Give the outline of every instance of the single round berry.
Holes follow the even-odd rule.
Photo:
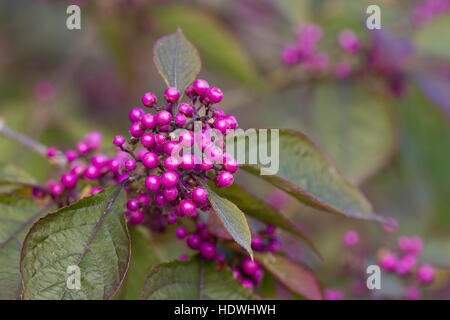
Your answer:
[[[225,170],[218,175],[216,179],[216,183],[217,187],[227,187],[233,184],[234,180],[233,175]]]
[[[57,152],[58,151],[56,147],[49,147],[48,149],[47,147],[46,156],[49,158],[54,158],[52,157],[56,156]]]
[[[198,235],[194,234],[193,234],[188,237],[186,242],[189,247],[190,248],[194,250],[198,250],[199,249],[202,242],[200,237]]]
[[[127,205],[126,205],[128,210],[132,211],[136,211],[139,207],[139,203],[137,199],[136,198],[132,198],[127,201]]]
[[[163,111],[159,111],[156,116],[156,120],[157,124],[161,126],[170,124],[170,123],[172,119],[172,114],[169,112],[165,110],[161,110]]]
[[[92,165],[100,169],[107,165],[108,163],[108,159],[106,155],[102,154],[94,154],[96,155],[92,156],[91,161]]]
[[[137,138],[141,137],[144,132],[143,127],[141,123],[142,122],[134,122],[130,127],[129,132],[130,130],[130,134],[134,137]]]
[[[167,202],[167,201],[162,194],[163,193],[157,193],[154,197],[155,202],[157,205],[162,206],[168,203]]]
[[[194,155],[190,154],[191,153],[186,153],[181,156],[181,168],[185,170],[191,170],[194,168],[195,164],[195,160]]]
[[[61,184],[67,189],[71,189],[75,187],[77,183],[77,179],[78,180],[76,175],[72,173],[66,173],[62,175],[61,180]]]
[[[150,169],[155,168],[158,164],[158,156],[156,153],[152,152],[148,152],[146,153],[145,153],[142,159],[142,163],[146,168]]]
[[[214,123],[214,128],[218,130],[223,134],[226,134],[227,129],[229,129],[229,125],[227,120],[223,118],[219,119],[217,119]]]
[[[205,203],[207,200],[207,191],[205,188],[201,187],[197,187],[193,189],[192,194],[192,199],[197,203]]]
[[[207,81],[202,79],[196,79],[193,84],[193,88],[198,95],[202,96],[206,94],[209,90],[209,85]]]
[[[55,183],[56,184],[52,184],[50,188],[50,191],[53,196],[57,196],[61,194],[62,194],[63,190],[63,186],[61,184]]]
[[[193,98],[196,96],[196,93],[193,87],[194,86],[188,86],[185,91],[186,96],[187,96],[192,99]]]
[[[113,140],[113,144],[117,146],[122,146],[125,142],[125,138],[123,136],[119,135],[115,136]]]
[[[137,199],[140,204],[145,206],[150,204],[151,198],[150,200],[150,196],[146,193],[140,193],[137,198]]]
[[[179,112],[187,117],[193,117],[194,113],[194,111],[193,107],[186,103],[180,103],[178,107],[178,110]]]
[[[72,167],[71,172],[77,176],[80,176],[84,174],[85,169],[83,165],[81,164],[76,164]]]
[[[133,159],[127,159],[129,160],[125,161],[125,168],[129,171],[134,171],[136,168],[136,161]]]
[[[173,87],[170,87],[166,89],[164,93],[164,97],[167,102],[173,103],[177,102],[180,96],[180,94],[177,88]]]
[[[190,147],[194,145],[194,135],[191,131],[185,130],[183,131],[182,131],[179,137],[179,142],[182,147],[186,148]]]
[[[145,214],[141,211],[137,210],[139,211],[131,211],[128,217],[129,220],[128,220],[131,225],[137,225],[141,224],[144,220],[145,218]]]
[[[167,136],[166,135],[162,133],[157,133],[155,137],[155,141],[157,145],[164,145],[167,139]]]
[[[121,160],[117,158],[112,158],[109,160],[108,167],[111,172],[117,173],[120,169],[121,169],[123,164],[122,160]]]
[[[224,165],[225,170],[231,173],[235,173],[239,168],[239,166],[236,159],[230,157],[225,160]]]
[[[176,125],[181,127],[185,125],[187,120],[185,115],[180,113],[175,116],[175,121]]]
[[[210,102],[210,103],[214,104],[218,103],[222,100],[223,96],[223,95],[222,91],[218,88],[212,87],[208,92],[207,97]]]
[[[216,255],[216,245],[210,242],[203,242],[200,246],[200,254],[203,258],[208,259],[214,259]]]
[[[251,275],[258,270],[259,266],[259,264],[255,261],[257,260],[252,260],[251,258],[247,257],[242,261],[241,267],[244,273],[250,276]]]
[[[264,275],[264,270],[261,268],[260,268],[254,272],[252,276],[252,278],[255,284],[258,285],[260,284]]]
[[[396,254],[392,252],[385,252],[380,256],[379,260],[380,266],[384,269],[388,271],[390,271],[394,270],[398,262],[398,259]]]
[[[234,277],[236,277],[234,278],[238,280],[242,278],[242,275],[239,269],[235,268],[233,268],[232,271]]]
[[[201,234],[199,234],[202,239],[203,240],[207,240],[212,238],[212,236],[210,232],[208,230],[204,229],[199,233]]]
[[[151,175],[146,178],[145,183],[146,188],[150,191],[157,191],[160,189],[161,185],[160,181],[160,177],[159,177],[155,175]]]
[[[177,185],[178,181],[178,174],[173,171],[165,171],[161,176],[160,181],[163,186],[167,188],[173,187]]]
[[[352,247],[356,245],[357,244],[359,240],[359,236],[357,232],[353,230],[349,230],[351,231],[346,232],[343,239],[344,245],[348,247]]]
[[[209,159],[208,158],[204,158],[203,157],[202,162],[200,166],[201,170],[206,171],[211,170],[213,166],[213,162]]]
[[[84,173],[85,178],[90,179],[88,180],[93,180],[97,179],[100,175],[100,171],[99,171],[98,167],[97,167],[93,165],[90,165],[86,167]]]
[[[68,150],[65,152],[65,156],[67,160],[69,163],[75,161],[78,157],[78,155],[76,151],[74,150]]]
[[[84,140],[85,142],[91,150],[95,150],[99,148],[100,148],[103,137],[101,133],[97,131],[93,131],[85,135]]]
[[[81,142],[78,142],[76,148],[78,153],[84,155],[88,153],[89,153],[90,149],[88,145],[83,141],[79,141]]]
[[[213,117],[216,118],[221,118],[225,116],[225,112],[221,109],[219,108],[215,108],[214,111]]]
[[[429,284],[433,282],[435,277],[435,273],[434,269],[431,265],[427,264],[423,264],[425,265],[420,266],[417,272],[417,276],[420,282],[424,284]]]
[[[164,188],[162,192],[162,194],[165,199],[169,201],[172,201],[176,199],[178,195],[178,189],[175,187],[171,187],[169,188]]]
[[[129,120],[133,123],[138,122],[142,117],[145,113],[141,108],[133,108],[129,113]]]
[[[145,129],[153,129],[156,125],[157,123],[156,116],[150,113],[143,115],[141,121],[142,125],[144,128]]]
[[[235,117],[231,115],[226,115],[224,119],[227,121],[228,125],[229,128],[232,129],[236,129],[238,125],[238,123]]]
[[[180,210],[183,215],[191,216],[195,214],[196,210],[196,206],[194,202],[193,201],[188,199],[185,199],[181,201],[179,206]]]
[[[241,284],[251,290],[253,290],[254,285],[253,284],[251,280],[244,278],[240,280]]]
[[[180,162],[177,157],[172,156],[168,156],[164,161],[164,168],[168,170],[175,170],[179,167],[180,163]]]
[[[157,98],[153,93],[149,92],[148,92],[144,94],[141,99],[142,103],[145,107],[149,107],[149,108],[154,106],[157,102]]]
[[[196,228],[199,232],[200,231],[206,228],[206,223],[202,221],[198,221],[196,224]]]
[[[257,235],[256,236],[252,236],[251,243],[252,248],[256,251],[258,252],[262,252],[264,249],[264,244],[263,239],[261,236]]]
[[[141,144],[146,148],[150,148],[154,145],[155,141],[155,137],[153,133],[146,133],[142,135],[141,140]]]
[[[175,229],[175,234],[178,239],[183,239],[187,236],[187,232],[185,228],[181,226]]]
[[[275,226],[271,225],[267,225],[266,228],[265,233],[266,231],[266,234],[271,236],[275,234],[276,228]]]
[[[176,223],[177,221],[177,216],[175,214],[171,213],[170,212],[167,216],[167,223],[168,225],[172,225]]]

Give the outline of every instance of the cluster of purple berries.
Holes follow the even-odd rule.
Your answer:
[[[265,229],[257,234],[252,236],[251,245],[253,250],[257,252],[275,252],[279,250],[281,246],[281,240],[279,236],[275,235],[276,228],[272,225],[267,225]]]
[[[297,33],[297,41],[294,43],[286,45],[283,49],[281,55],[282,62],[289,66],[296,65],[300,65],[307,70],[324,71],[330,66],[329,56],[324,52],[318,52],[318,44],[323,36],[323,31],[320,26],[313,24],[306,24],[299,27]],[[355,33],[349,29],[345,29],[340,32],[338,36],[338,42],[340,46],[346,54],[354,55],[359,52],[361,47],[359,39]],[[336,63],[334,67],[335,76],[341,79],[349,77],[351,73],[351,64],[346,60],[350,60],[345,56],[346,59]]]
[[[232,269],[233,274],[236,279],[243,285],[251,290],[256,286],[260,284],[263,278],[264,274],[264,270],[260,266],[257,260],[253,260],[248,257],[244,257],[236,267]]]
[[[209,212],[208,193],[201,183],[210,180],[214,181],[217,187],[228,187],[234,182],[233,174],[238,170],[238,162],[225,149],[224,134],[237,128],[238,124],[234,116],[225,114],[223,110],[212,107],[224,98],[220,88],[210,87],[207,81],[198,79],[184,91],[189,100],[185,102],[179,102],[181,94],[175,87],[168,87],[164,94],[165,103],[159,106],[157,96],[149,91],[142,96],[142,104],[153,112],[146,113],[142,108],[133,108],[129,114],[131,136],[127,141],[123,136],[117,135],[112,143],[121,151],[129,155],[119,169],[129,176],[128,190],[130,194],[147,194],[151,208],[169,217],[168,222],[176,221],[176,217],[186,217],[196,218],[199,214],[197,209]],[[128,202],[126,215],[130,217],[130,222],[135,225],[145,221],[145,213],[142,202],[133,197]],[[200,155],[194,151],[200,149]]]

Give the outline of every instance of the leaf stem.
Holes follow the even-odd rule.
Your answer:
[[[1,118],[0,121],[0,134],[2,134],[7,137],[20,143],[25,146],[42,155],[45,156],[47,151],[47,147],[41,143],[34,140],[30,138],[29,137],[17,132],[7,126]]]

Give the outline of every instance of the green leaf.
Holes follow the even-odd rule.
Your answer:
[[[135,227],[130,228],[131,248],[131,258],[130,265],[124,285],[122,285],[123,291],[121,293],[121,299],[132,300],[137,300],[140,298],[142,291],[142,287],[147,275],[154,266],[160,262],[160,260],[155,253],[150,243],[149,230],[144,227]]]
[[[312,111],[312,123],[315,140],[321,148],[331,159],[342,175],[354,183],[359,184],[374,174],[387,163],[394,151],[396,131],[391,111],[386,103],[363,88],[354,83],[329,83],[316,88],[314,104]]]
[[[126,223],[123,213],[126,200],[122,186],[108,188],[101,192],[81,200],[77,203],[59,210],[46,216],[35,223],[24,240],[21,256],[20,265],[24,288],[23,293],[23,299],[108,299],[113,296],[120,286],[129,266],[130,254],[130,240]],[[70,278],[77,274],[68,272],[68,266],[79,267],[81,278],[81,285],[79,289],[69,289],[66,282],[73,283]]]
[[[214,261],[205,261],[197,256],[188,261],[174,261],[161,264],[153,269],[149,274],[143,286],[142,299],[149,300],[220,300],[231,299],[233,300],[258,299],[250,290],[243,286],[235,279],[230,270],[226,269],[216,269]]]
[[[311,246],[313,245],[308,238],[281,212],[275,210],[265,202],[250,194],[242,187],[235,183],[227,188],[219,188],[210,186],[218,195],[227,199],[239,207],[245,214],[253,217],[259,220],[278,227],[296,236],[304,241]]]
[[[192,83],[200,71],[201,67],[201,60],[195,47],[186,38],[179,27],[174,33],[162,37],[155,42],[153,50],[154,61],[158,71],[166,83],[168,87],[176,87],[182,93],[184,93],[186,87]]]
[[[198,49],[203,59],[207,60],[209,65],[216,66],[217,72],[221,72],[243,83],[251,86],[260,90],[263,83],[251,59],[233,34],[213,15],[209,12],[205,11],[198,7],[194,8],[186,6],[174,5],[164,5],[157,9],[152,10],[152,17],[159,22],[162,29],[167,32],[174,29],[175,27],[180,26],[187,36]]]
[[[348,217],[386,222],[385,218],[374,213],[371,205],[359,189],[353,186],[341,176],[328,160],[307,137],[292,130],[280,129],[279,134],[279,167],[276,175],[270,174],[268,169],[256,164],[243,164],[242,169],[258,176],[285,191],[302,202],[313,207],[332,213],[340,214]],[[271,152],[271,133],[269,129],[266,141],[259,141],[258,144],[260,148],[265,147]],[[245,135],[238,135],[237,140],[245,139]],[[260,175],[261,171],[266,175]]]
[[[415,43],[420,52],[438,57],[438,58],[449,59],[450,61],[450,41],[447,39],[443,39],[443,32],[450,30],[450,17],[446,15],[442,17],[434,20],[425,26],[419,29],[419,30],[415,36]]]
[[[271,274],[285,286],[297,294],[308,299],[321,300],[322,296],[321,290],[316,278],[308,269],[301,265],[293,262],[283,256],[269,253],[271,254],[256,254],[257,261]]]
[[[10,164],[0,163],[0,190],[3,192],[8,192],[13,191],[19,187],[17,186],[32,186],[37,182],[34,178],[26,172]]]
[[[22,286],[19,268],[20,251],[22,246],[22,242],[31,225],[41,216],[46,213],[49,207],[42,209],[31,199],[22,197],[16,195],[0,194],[0,300],[9,299],[14,299],[19,298],[22,290]]]
[[[246,250],[253,259],[253,252],[251,248],[251,233],[246,219],[244,214],[235,204],[230,201],[226,199],[221,197],[217,194],[205,184],[203,184],[208,191],[208,198],[212,206],[213,212],[218,215],[224,226],[236,242]]]

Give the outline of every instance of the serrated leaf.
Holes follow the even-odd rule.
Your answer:
[[[442,33],[450,29],[450,19],[447,15],[440,18],[434,20],[425,26],[419,29],[417,33],[414,38],[417,47],[421,53],[428,54],[436,57],[450,60],[450,41],[448,41]]]
[[[256,254],[257,261],[271,274],[285,286],[297,294],[308,299],[319,300],[323,299],[320,287],[315,277],[308,269],[301,265],[293,262],[283,256],[271,253],[269,254]]]
[[[152,10],[152,17],[160,23],[160,27],[167,31],[172,30],[179,25],[182,28],[186,35],[198,49],[203,59],[207,60],[209,65],[215,66],[218,72],[226,74],[239,81],[255,88],[260,89],[263,84],[260,76],[251,59],[233,34],[228,31],[226,26],[221,23],[216,17],[209,12],[205,11],[198,7],[194,8],[188,6],[172,5],[164,5],[157,9]]]
[[[139,300],[142,292],[142,286],[148,274],[153,267],[160,262],[160,260],[155,253],[151,245],[149,235],[149,230],[144,227],[135,227],[130,228],[131,248],[131,258],[130,265],[125,282],[121,289],[122,290],[120,298],[127,300]]]
[[[121,284],[128,268],[130,256],[130,240],[126,223],[123,213],[126,200],[122,186],[108,188],[101,192],[81,200],[77,203],[59,210],[46,216],[33,225],[24,241],[21,256],[20,265],[24,288],[23,293],[23,299],[108,299],[113,296]],[[79,268],[81,279],[81,285],[79,289],[69,289],[67,285],[68,279],[74,274],[67,270],[70,266]]]
[[[154,61],[158,71],[165,81],[167,86],[176,87],[183,94],[186,88],[186,87],[194,81],[201,68],[201,60],[195,47],[186,38],[179,27],[174,33],[162,37],[155,42],[153,50]]]
[[[19,268],[20,251],[22,246],[22,242],[26,234],[31,226],[38,218],[46,213],[49,207],[41,208],[31,199],[15,195],[5,194],[0,194],[0,300],[9,299],[14,299],[19,298],[22,290],[22,286]]]
[[[348,217],[386,222],[385,218],[374,213],[371,205],[359,189],[353,186],[340,175],[335,168],[323,154],[306,136],[292,130],[279,129],[279,166],[276,174],[268,174],[273,172],[257,164],[244,164],[241,168],[262,178],[288,193],[300,201],[313,207],[332,213],[340,214]],[[269,129],[267,141],[259,141],[257,146],[251,148],[261,148],[266,147],[271,153],[271,138]],[[245,135],[238,135],[237,139],[245,139]],[[262,171],[266,175],[259,175]]]
[[[208,192],[208,198],[212,206],[212,214],[217,214],[224,226],[236,242],[246,250],[253,259],[253,252],[251,248],[251,233],[246,219],[244,214],[235,204],[228,200],[219,196],[205,184],[204,185]]]
[[[205,261],[197,256],[188,261],[174,261],[161,264],[153,269],[149,274],[144,284],[142,294],[142,299],[147,300],[222,300],[229,299],[233,300],[254,299],[258,299],[251,291],[236,281],[230,270],[226,269],[216,269],[216,264],[212,261]]]
[[[354,183],[359,184],[374,174],[388,162],[394,150],[396,130],[391,112],[386,103],[355,83],[327,83],[318,87],[315,92],[315,98],[312,113],[311,125],[314,131],[314,136],[319,146],[331,159],[342,175]]]
[[[253,217],[259,220],[278,227],[290,233],[303,240],[315,250],[311,242],[283,213],[275,210],[266,203],[258,198],[250,194],[242,187],[235,183],[227,188],[219,188],[211,187],[218,195],[227,199],[239,207],[245,214]]]

